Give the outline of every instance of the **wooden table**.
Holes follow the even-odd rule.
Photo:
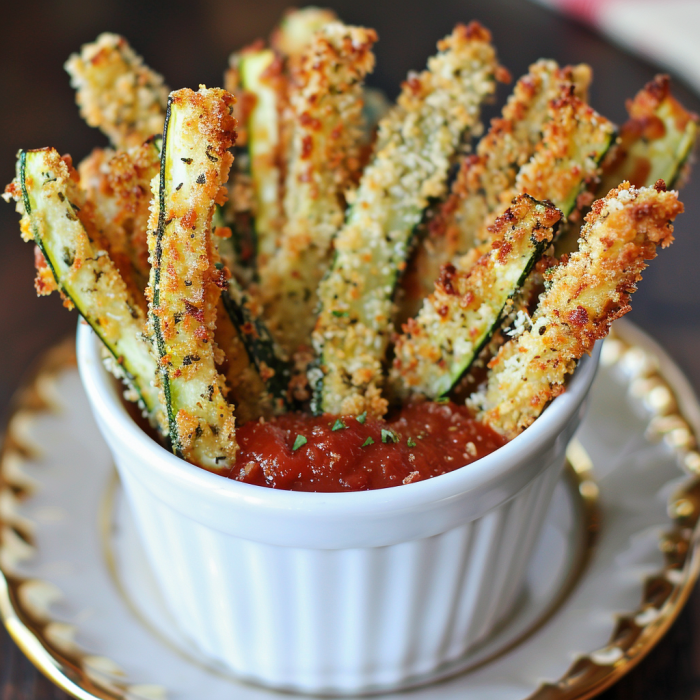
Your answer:
[[[0,51],[0,91],[3,107],[0,111],[0,181],[10,182],[16,149],[52,145],[80,160],[94,146],[104,145],[103,137],[80,121],[62,64],[70,53],[105,29],[125,34],[152,67],[164,73],[170,86],[219,85],[229,51],[267,33],[287,2],[211,0],[197,4],[174,0],[145,3],[108,3],[74,0],[64,3],[7,2],[2,11],[4,31]],[[380,39],[377,49],[378,64],[372,82],[393,94],[408,69],[422,67],[436,40],[450,30],[454,22],[478,18],[493,31],[502,61],[517,76],[542,55],[563,62],[587,61],[594,69],[593,106],[618,123],[625,119],[624,101],[657,72],[655,68],[616,49],[591,32],[523,0],[442,1],[414,0],[332,2],[345,21],[377,27]],[[700,177],[697,173],[682,195],[687,211],[676,227],[677,242],[647,272],[630,317],[658,340],[700,388],[700,239],[696,230],[700,212]],[[54,342],[75,331],[76,315],[65,312],[57,298],[36,299],[32,286],[32,250],[18,238],[17,219],[10,206],[1,205],[0,216],[0,298],[5,300],[0,310],[0,329],[4,340],[0,354],[0,410],[5,417],[8,400],[35,359]],[[700,698],[700,589],[696,591],[673,628],[642,663],[601,698],[670,699]],[[0,630],[0,700],[66,698],[21,655],[4,630]],[[674,89],[685,104],[700,113],[700,100],[677,82]]]

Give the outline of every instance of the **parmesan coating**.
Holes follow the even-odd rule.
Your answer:
[[[427,70],[419,74],[409,74],[396,105],[380,123],[375,157],[364,171],[345,224],[335,239],[335,256],[332,268],[320,286],[321,311],[314,333],[314,344],[320,357],[320,367],[310,370],[309,378],[316,391],[315,410],[339,414],[358,414],[364,411],[380,416],[386,411],[387,403],[381,395],[383,361],[392,331],[393,295],[398,273],[405,265],[412,233],[430,200],[444,196],[448,172],[466,131],[479,129],[480,104],[495,91],[496,76],[501,74],[489,32],[476,22],[468,26],[458,25],[452,34],[438,44],[439,53],[429,60]]]
[[[168,91],[161,76],[148,68],[123,37],[109,33],[102,33],[94,43],[83,45],[80,54],[72,54],[64,66],[71,78],[71,84],[76,90],[76,100],[82,116],[90,126],[97,127],[108,137],[115,148],[124,148],[140,145],[151,136],[162,132]]]
[[[518,290],[539,256],[553,238],[553,226],[561,219],[561,213],[552,206],[538,202],[527,195],[520,195],[494,224],[491,233],[491,249],[468,271],[460,271],[448,263],[443,267],[434,292],[424,303],[417,318],[409,320],[396,343],[392,376],[395,393],[404,395],[411,391],[433,398],[446,394],[453,388],[486,344],[502,318],[508,301]]]
[[[167,435],[167,423],[156,385],[156,364],[151,355],[150,345],[144,334],[146,322],[144,313],[133,301],[119,272],[100,242],[102,238],[95,226],[92,211],[78,185],[78,174],[72,166],[69,155],[61,158],[54,148],[19,153],[16,179],[6,188],[5,199],[15,199],[17,211],[22,215],[20,226],[23,240],[35,242],[40,252],[36,256],[40,278],[37,283],[39,294],[45,294],[57,288],[69,309],[75,306],[114,357],[108,368],[119,378],[124,380],[128,388],[127,398],[138,401],[153,425]],[[50,274],[53,278],[53,284],[48,279]]]
[[[235,141],[235,120],[232,115],[233,96],[223,90],[201,87],[198,92],[184,89],[171,93],[164,131],[160,175],[153,180],[153,195],[148,240],[152,270],[147,293],[150,304],[150,324],[170,428],[173,451],[193,463],[212,470],[228,467],[234,462],[237,449],[233,411],[224,398],[228,391],[224,378],[217,370],[218,353],[213,339],[221,290],[227,285],[227,272],[219,260],[212,234],[212,221],[215,205],[225,202],[227,180],[232,158],[228,150]]]
[[[356,178],[360,163],[360,144],[362,136],[362,81],[374,65],[372,46],[377,37],[374,31],[359,27],[350,27],[337,22],[324,26],[313,38],[291,76],[290,103],[294,118],[291,162],[287,176],[284,209],[286,222],[277,252],[267,266],[261,269],[261,288],[271,331],[290,356],[302,346],[310,346],[318,300],[317,289],[330,261],[331,241],[344,219],[344,193]]]
[[[518,171],[531,157],[541,139],[544,123],[553,117],[549,105],[552,100],[564,98],[572,92],[584,101],[591,78],[590,68],[584,64],[562,68],[553,60],[541,60],[530,66],[528,73],[518,80],[499,118],[493,118],[489,131],[478,143],[475,154],[463,159],[449,196],[428,223],[426,232],[414,253],[402,282],[404,293],[397,321],[399,326],[418,312],[424,299],[430,292],[443,264],[453,262],[456,256],[466,253],[485,232],[482,227],[487,215],[497,209],[502,212],[502,194],[512,192]]]
[[[684,210],[674,191],[666,192],[662,181],[653,188],[637,189],[625,182],[602,199],[595,202],[582,230],[578,251],[549,271],[546,291],[542,294],[530,328],[504,345],[490,363],[487,385],[483,394],[472,395],[471,401],[479,410],[479,416],[486,424],[509,438],[515,437],[535,420],[550,400],[562,393],[566,376],[574,371],[577,361],[586,353],[590,354],[596,340],[606,337],[612,322],[630,310],[629,300],[649,260],[655,258],[657,246],[666,247],[673,241],[673,219]]]
[[[96,224],[108,241],[110,255],[128,285],[136,288],[135,295],[146,307],[143,292],[147,283],[150,270],[148,259],[147,232],[151,195],[150,184],[153,177],[159,173],[160,163],[159,145],[154,139],[125,150],[96,149],[79,164],[80,185],[93,207]]]

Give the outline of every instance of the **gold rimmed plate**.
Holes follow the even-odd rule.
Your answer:
[[[412,699],[485,698],[501,700],[583,698],[592,696],[624,674],[648,652],[676,617],[698,574],[697,521],[700,510],[700,460],[694,437],[700,427],[700,409],[683,375],[649,339],[628,323],[617,324],[615,336],[606,341],[587,419],[569,452],[570,466],[558,487],[528,578],[527,589],[513,617],[480,648],[443,671],[441,683],[409,692]],[[17,398],[3,450],[0,489],[0,612],[10,633],[35,664],[65,690],[79,698],[155,698],[264,700],[276,693],[240,683],[210,665],[182,639],[161,604],[142,555],[107,450],[96,429],[67,346],[53,352]]]

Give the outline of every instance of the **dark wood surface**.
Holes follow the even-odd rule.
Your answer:
[[[3,36],[0,46],[0,95],[0,182],[7,183],[12,177],[15,150],[50,145],[79,159],[104,142],[100,134],[81,123],[62,64],[70,53],[105,29],[125,34],[150,65],[164,74],[170,87],[218,85],[230,51],[266,33],[288,2],[256,0],[207,0],[197,3],[174,0],[157,2],[66,0],[59,2],[17,2],[2,4]],[[390,1],[350,0],[331,3],[346,21],[378,28],[377,67],[371,82],[396,95],[399,82],[409,68],[422,68],[437,39],[448,32],[455,21],[477,18],[493,31],[502,61],[517,77],[529,63],[544,55],[565,62],[588,61],[595,71],[592,105],[618,123],[624,119],[624,100],[642,86],[658,69],[617,49],[587,29],[522,0],[394,0]],[[696,174],[682,195],[688,212],[678,221],[675,244],[652,264],[636,297],[630,318],[650,333],[668,350],[698,389],[700,383],[700,241],[696,223],[700,214],[700,174]],[[32,285],[32,251],[18,236],[17,219],[10,205],[0,205],[0,310],[0,411],[5,419],[9,398],[36,357],[58,340],[75,330],[76,316],[65,311],[57,298],[36,299]],[[696,591],[670,632],[634,671],[599,697],[608,699],[700,699],[700,589]],[[0,700],[66,698],[36,671],[12,643],[4,629],[0,631]],[[686,105],[700,112],[700,100],[677,82],[675,91]]]

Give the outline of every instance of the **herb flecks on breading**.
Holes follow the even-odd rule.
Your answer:
[[[438,44],[439,53],[428,61],[428,69],[419,74],[410,74],[402,89],[397,105],[380,123],[376,155],[363,174],[346,222],[335,241],[335,257],[331,270],[320,286],[321,311],[314,333],[314,342],[320,356],[321,367],[310,370],[310,382],[316,389],[315,410],[337,414],[359,414],[366,410],[375,415],[383,415],[387,405],[381,394],[383,361],[392,331],[393,295],[398,273],[405,267],[411,236],[430,200],[444,196],[448,172],[465,133],[479,128],[480,105],[495,91],[496,77],[501,75],[489,32],[475,22],[468,26],[458,25],[452,34]]]
[[[139,145],[151,136],[162,132],[168,92],[161,76],[145,66],[141,57],[136,54],[123,37],[109,33],[103,33],[92,43],[84,45],[79,54],[73,54],[64,65],[71,78],[71,84],[77,90],[76,99],[83,117],[90,126],[97,127],[108,137],[115,148],[123,148]]]
[[[489,213],[501,208],[504,193],[511,193],[519,169],[530,159],[541,139],[545,122],[553,117],[549,105],[552,100],[565,97],[573,91],[581,100],[585,98],[591,78],[590,68],[585,64],[561,68],[555,61],[541,60],[529,67],[529,72],[518,80],[499,118],[493,118],[488,132],[478,143],[475,154],[464,158],[448,197],[437,209],[433,218],[426,222],[426,231],[412,256],[402,282],[404,296],[401,300],[397,322],[401,324],[418,312],[425,297],[430,294],[443,264],[453,262],[456,256],[464,254],[476,244],[478,236],[486,233],[481,226]]]
[[[541,295],[530,329],[505,344],[491,362],[487,386],[482,394],[473,395],[471,400],[479,410],[479,419],[508,438],[516,436],[536,419],[549,401],[564,391],[564,381],[584,353],[590,353],[596,340],[606,336],[613,321],[629,311],[629,300],[649,260],[655,258],[657,246],[666,247],[673,241],[673,219],[684,210],[675,192],[667,192],[661,181],[655,188],[636,189],[625,182],[602,199],[595,202],[582,230],[578,251],[549,272],[546,291]]]
[[[199,92],[184,89],[171,93],[163,136],[160,177],[153,180],[154,197],[149,225],[149,247],[152,270],[147,294],[150,302],[150,322],[174,451],[192,463],[215,471],[230,466],[235,460],[237,448],[232,407],[227,403],[225,378],[217,371],[214,335],[218,303],[222,289],[226,287],[226,270],[220,265],[212,235],[212,219],[216,204],[223,204],[226,197],[225,183],[233,159],[228,150],[234,143],[236,122],[232,115],[233,96],[221,89],[200,87]]]
[[[112,260],[99,242],[102,238],[94,223],[91,210],[77,184],[79,174],[73,169],[69,155],[63,158],[52,148],[20,152],[17,165],[17,177],[6,189],[5,199],[13,198],[22,217],[20,224],[23,239],[35,242],[40,252],[36,257],[38,264],[37,290],[42,294],[58,288],[67,307],[75,306],[114,357],[108,368],[125,381],[130,390],[126,397],[139,402],[154,426],[167,433],[167,424],[155,382],[156,364],[152,357],[149,341],[144,336],[146,321],[144,313],[134,301]]]
[[[291,75],[290,104],[294,120],[291,158],[287,176],[284,204],[285,224],[277,253],[261,271],[261,286],[271,329],[276,338],[290,355],[303,346],[310,346],[318,298],[317,289],[330,261],[332,239],[344,221],[344,195],[356,178],[359,169],[362,116],[362,81],[375,65],[372,47],[377,37],[374,31],[359,27],[351,27],[337,22],[325,26],[315,34]]]
[[[396,343],[393,375],[394,385],[399,395],[414,391],[433,399],[447,394],[467,370],[498,327],[509,301],[521,286],[540,255],[553,239],[553,228],[561,218],[561,212],[552,206],[537,201],[526,195],[520,195],[495,222],[491,231],[491,250],[466,272],[458,270],[448,262],[443,267],[434,292],[424,303],[417,318],[408,321]]]

